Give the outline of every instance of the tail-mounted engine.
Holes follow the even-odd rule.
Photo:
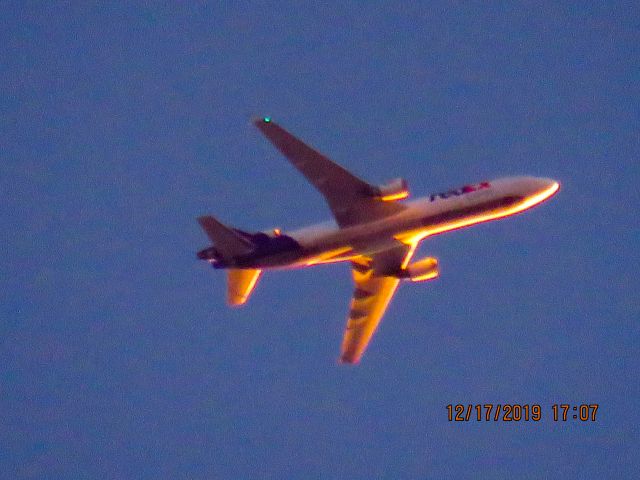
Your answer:
[[[198,252],[197,256],[199,259],[208,261],[215,268],[222,268],[223,258],[222,254],[214,247],[209,247]]]
[[[426,257],[411,264],[401,271],[399,278],[406,279],[414,282],[418,282],[434,279],[439,276],[438,262],[436,258],[430,257]]]
[[[409,195],[408,184],[406,180],[401,178],[397,178],[383,185],[371,187],[371,193],[373,197],[382,201],[391,201],[400,200],[408,197]]]

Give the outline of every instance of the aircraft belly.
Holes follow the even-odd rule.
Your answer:
[[[284,268],[298,263],[304,258],[304,254],[300,249],[295,251],[287,252],[282,252],[274,254],[270,254],[243,259],[238,261],[238,267],[245,268],[271,269]]]
[[[408,244],[424,238],[434,232],[441,233],[446,226],[450,225],[454,228],[460,220],[474,218],[486,212],[493,212],[513,202],[512,198],[500,198],[482,202],[474,205],[456,199],[445,204],[436,205],[426,204],[416,205],[398,216],[355,226],[323,232],[317,235],[304,238],[291,237],[298,248],[261,255],[248,260],[243,268],[292,268],[317,264],[347,261],[359,255],[370,256],[389,249],[399,240]]]
[[[371,255],[388,249],[395,246],[394,234],[398,231],[398,225],[391,223],[382,224],[378,222],[333,231],[333,232],[300,243],[308,264],[325,263],[331,263],[341,261],[347,261],[361,255]]]

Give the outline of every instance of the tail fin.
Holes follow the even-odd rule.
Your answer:
[[[240,306],[246,303],[257,283],[262,271],[258,269],[231,269],[228,271],[227,300],[228,304],[232,306]]]
[[[234,256],[249,253],[253,248],[253,244],[245,238],[232,229],[226,226],[211,216],[203,216],[198,218],[199,223],[215,245],[216,249],[221,253],[223,257],[230,258]]]
[[[198,218],[199,223],[205,231],[215,246],[209,249],[204,250],[198,254],[199,258],[210,259],[210,250],[214,250],[213,255],[220,256],[225,260],[231,260],[235,256],[249,253],[255,248],[255,244],[251,241],[251,235],[228,227],[211,216],[203,216]],[[243,305],[247,301],[255,287],[262,272],[260,269],[240,269],[230,268],[228,272],[227,299],[228,305],[237,306]]]

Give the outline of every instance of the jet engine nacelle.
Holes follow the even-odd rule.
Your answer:
[[[436,258],[426,257],[407,266],[402,272],[401,278],[407,279],[414,282],[424,281],[434,279],[439,275],[438,262]]]
[[[401,178],[392,180],[386,184],[378,186],[372,188],[375,197],[383,201],[392,201],[407,198],[409,195],[408,184],[406,180]]]
[[[224,259],[222,254],[214,247],[209,247],[198,252],[197,256],[199,259],[208,261],[214,268],[223,268]]]

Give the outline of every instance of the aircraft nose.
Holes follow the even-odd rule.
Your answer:
[[[549,178],[539,178],[540,181],[542,189],[547,190],[551,190],[554,192],[558,190],[559,188],[559,183],[553,179]]]
[[[535,178],[535,193],[538,198],[538,195],[541,199],[545,199],[550,197],[558,191],[560,186],[558,182],[552,179],[548,178]]]

